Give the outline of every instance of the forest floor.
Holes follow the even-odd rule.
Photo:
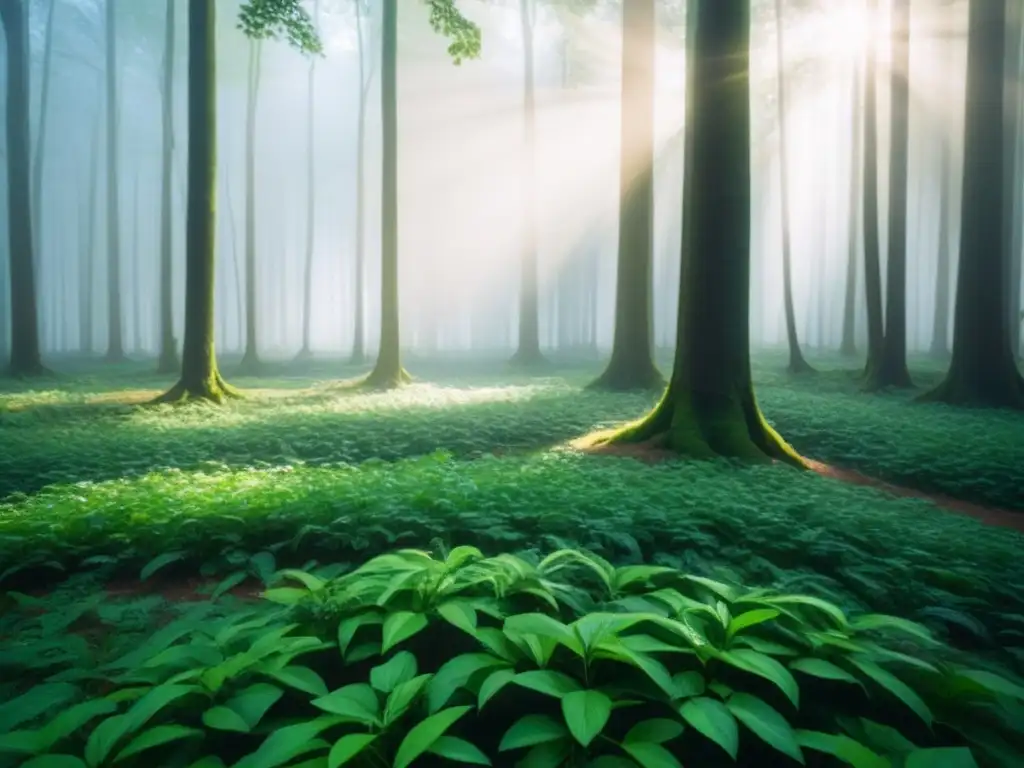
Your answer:
[[[58,583],[64,573],[90,573],[115,594],[139,597],[139,569],[159,570],[142,591],[179,600],[205,583],[251,597],[278,567],[324,562],[352,564],[394,547],[473,544],[489,552],[584,547],[617,562],[645,560],[722,578],[823,596],[851,610],[884,611],[927,623],[964,650],[997,653],[1005,662],[1024,670],[1024,561],[1020,557],[1024,511],[1024,415],[913,404],[912,393],[860,393],[853,363],[831,357],[811,358],[821,373],[793,379],[782,373],[782,357],[765,353],[753,361],[758,399],[768,419],[819,471],[802,473],[783,466],[748,467],[673,459],[652,464],[624,456],[588,456],[569,447],[574,437],[642,415],[657,395],[596,393],[579,388],[600,371],[596,361],[566,361],[535,377],[511,372],[499,361],[406,360],[417,381],[396,393],[371,393],[338,385],[360,371],[321,360],[301,368],[270,364],[262,378],[234,377],[230,360],[224,371],[248,396],[225,406],[138,407],[170,383],[141,361],[112,369],[97,363],[54,364],[62,376],[40,383],[0,382],[0,589],[29,590]],[[913,361],[914,380],[925,387],[940,375],[928,361]]]

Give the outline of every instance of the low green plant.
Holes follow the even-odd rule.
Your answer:
[[[48,676],[0,705],[0,753],[29,768],[97,768],[157,764],[171,768],[238,768],[461,765],[582,766],[852,765],[856,768],[927,768],[1019,765],[1024,751],[1024,687],[1003,672],[964,667],[922,624],[880,614],[849,615],[830,602],[811,596],[748,588],[658,565],[615,566],[593,553],[563,548],[543,558],[529,554],[486,556],[474,546],[438,551],[400,550],[371,559],[349,573],[276,571],[262,602],[217,616],[221,602],[202,604],[124,651],[77,672],[73,662],[47,665]]]

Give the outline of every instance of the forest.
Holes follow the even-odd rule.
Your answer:
[[[1020,768],[1024,744],[1024,3],[1000,0],[0,0],[0,168],[0,575],[0,768],[425,768],[450,765],[537,768],[691,767]]]

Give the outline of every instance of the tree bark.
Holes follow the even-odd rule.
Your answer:
[[[189,0],[188,149],[188,190],[186,218],[186,275],[185,320],[181,377],[178,383],[155,402],[182,402],[195,399],[220,402],[239,393],[224,382],[218,370],[214,346],[216,149],[216,81],[215,4],[206,0]]]
[[[0,17],[6,34],[6,106],[8,205],[8,246],[11,337],[9,371],[16,378],[46,374],[46,370],[41,363],[32,225],[29,167],[30,160],[28,75],[29,57],[25,4],[13,0],[0,0]]]
[[[350,362],[354,364],[362,364],[365,360],[365,166],[365,145],[368,92],[373,75],[372,58],[371,67],[367,68],[366,63],[365,39],[362,23],[362,0],[354,0],[356,17],[357,46],[359,57],[359,69],[360,83],[356,151],[356,229],[354,291],[354,310],[353,343]]]
[[[107,175],[106,179],[107,207],[107,255],[108,259],[107,294],[108,337],[106,359],[115,363],[124,360],[123,323],[121,291],[120,216],[119,181],[119,138],[117,76],[116,4],[114,0],[105,0],[105,61],[106,101]]]
[[[865,389],[876,390],[888,387],[908,388],[913,386],[906,362],[907,330],[907,247],[910,78],[910,0],[893,0],[893,44],[891,74],[891,138],[889,188],[888,245],[885,324],[881,356],[868,362],[865,379]]]
[[[174,331],[173,293],[173,212],[172,189],[174,141],[174,91],[175,27],[174,0],[167,0],[165,15],[164,65],[162,96],[162,155],[161,180],[160,289],[160,347],[157,372],[167,374],[177,371],[180,365]]]
[[[97,248],[96,241],[96,225],[98,214],[97,206],[99,195],[99,160],[102,150],[102,106],[97,111],[94,125],[86,194],[88,201],[83,246],[83,278],[80,282],[80,350],[90,356],[94,351],[94,297]]]
[[[961,219],[960,254],[956,295],[952,360],[943,383],[923,397],[927,400],[960,405],[1024,408],[1024,382],[1016,367],[1011,348],[1007,310],[1007,294],[1004,283],[1007,250],[1004,246],[1005,188],[1001,176],[1005,172],[1004,65],[1007,4],[1003,2],[971,2],[969,16],[964,172]]]
[[[854,65],[853,79],[852,122],[852,146],[850,166],[849,229],[848,258],[846,275],[841,345],[840,354],[853,357],[856,353],[856,312],[858,264],[860,249],[859,219],[863,169],[862,153],[863,119],[863,95],[861,83],[860,62]]]
[[[662,400],[647,417],[610,435],[597,437],[597,442],[643,442],[699,458],[723,456],[759,461],[778,459],[802,466],[802,460],[764,420],[754,397],[749,358],[749,301],[751,241],[751,154],[750,131],[750,0],[724,3],[719,0],[695,0],[688,81],[687,120],[691,127],[687,139],[684,198],[684,226],[677,344],[673,374]]]
[[[865,288],[868,334],[868,347],[865,374],[874,367],[880,365],[884,346],[884,325],[880,268],[880,252],[878,176],[877,73],[877,45],[875,31],[870,29],[865,74],[864,128],[863,233],[865,276]],[[875,18],[877,11],[877,0],[868,0],[868,18]]]
[[[1011,349],[1015,357],[1021,354],[1021,327],[1024,318],[1021,314],[1022,235],[1022,211],[1024,207],[1024,196],[1019,191],[1024,163],[1021,131],[1024,126],[1024,102],[1019,93],[1021,79],[1024,74],[1024,12],[1018,3],[1007,3],[1007,30],[1008,36],[1007,67],[1009,71],[1005,79],[1005,110],[1009,117],[1005,139],[1005,148],[1007,163],[1004,173],[1004,203],[1006,207],[1004,245],[1008,250],[1006,262],[1007,272],[1006,283],[1007,287]]]
[[[375,365],[365,381],[366,385],[377,388],[393,388],[409,381],[410,377],[401,365],[400,342],[398,273],[397,131],[397,23],[398,9],[397,0],[383,0],[381,91],[383,144],[382,161],[382,224],[381,328],[380,347]]]
[[[34,256],[41,286],[46,286],[46,272],[43,260],[43,235],[42,220],[44,212],[42,202],[42,187],[49,119],[49,110],[54,44],[54,25],[57,0],[49,0],[45,31],[40,94],[39,119],[32,161],[32,227],[34,239]],[[41,333],[45,337],[45,321]],[[56,275],[62,274],[58,268]]]
[[[310,339],[311,329],[313,266],[315,231],[315,212],[316,202],[314,178],[315,162],[315,81],[316,59],[314,56],[310,61],[307,81],[308,97],[307,138],[307,199],[306,222],[306,244],[303,307],[302,345],[297,357],[301,360],[311,357]],[[314,0],[314,14],[315,24],[319,19],[319,0]]]
[[[256,120],[261,64],[261,41],[249,40],[249,53],[246,116],[245,207],[245,225],[246,336],[244,353],[241,363],[242,369],[251,373],[256,371],[260,365],[258,350],[257,281],[257,270],[255,224],[255,165],[256,159],[255,144]]]
[[[623,7],[620,169],[620,208],[614,341],[610,362],[603,373],[591,386],[618,391],[656,389],[664,386],[664,380],[653,360],[652,292],[654,192],[654,143],[656,12],[654,0],[634,0]],[[577,302],[577,309],[583,309],[583,302]]]
[[[948,144],[944,138],[940,148],[940,197],[939,236],[936,266],[935,297],[931,341],[929,354],[936,359],[945,360],[949,358],[949,321],[951,292],[950,277],[951,260],[950,247],[950,203],[952,179],[952,161]]]

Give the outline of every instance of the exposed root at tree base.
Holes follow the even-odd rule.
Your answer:
[[[660,372],[653,365],[646,370],[638,371],[632,368],[620,369],[607,368],[599,377],[585,387],[590,390],[620,392],[659,391],[664,389],[667,382]]]
[[[508,366],[516,370],[533,370],[546,368],[551,366],[551,361],[538,351],[525,351],[520,348],[508,361]]]
[[[150,401],[152,405],[168,404],[177,405],[195,402],[206,402],[220,405],[229,399],[240,399],[244,396],[239,390],[227,384],[219,374],[214,374],[211,381],[203,382],[198,385],[180,381],[173,387],[165,393]]]
[[[410,384],[413,380],[411,376],[404,368],[400,368],[396,371],[392,370],[384,370],[376,368],[364,378],[357,382],[357,386],[367,389],[384,391],[398,388],[405,385]]]

